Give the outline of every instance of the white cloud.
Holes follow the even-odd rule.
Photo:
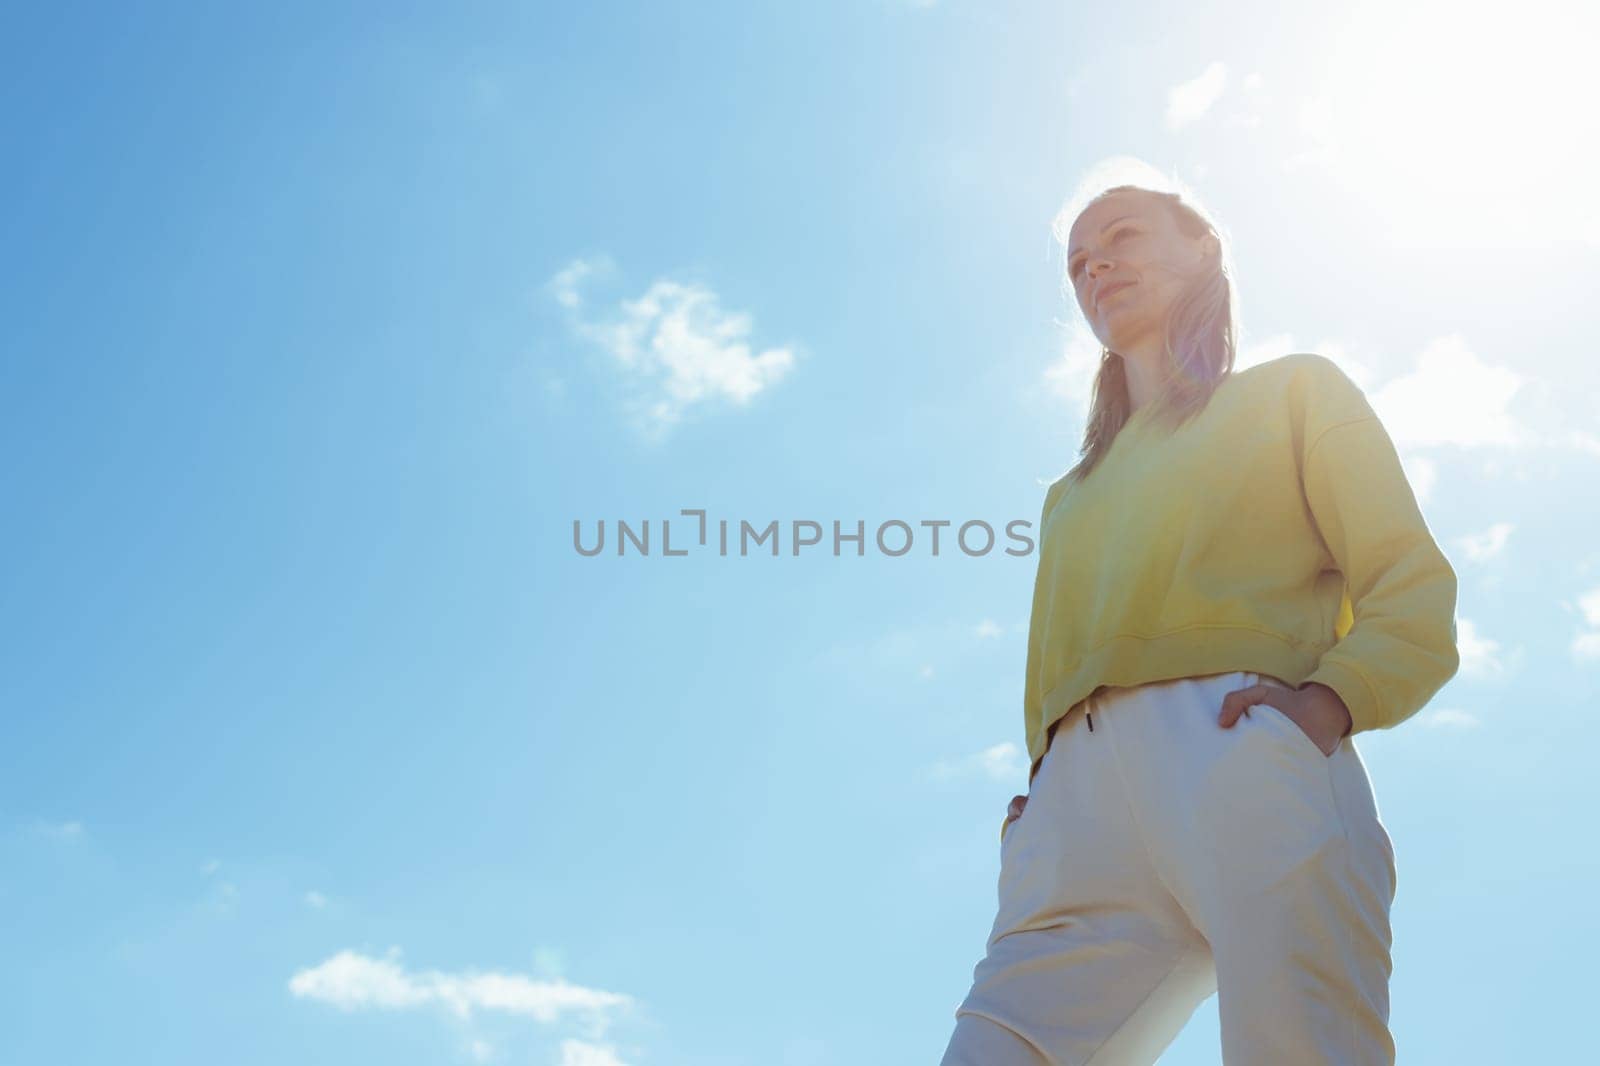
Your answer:
[[[1369,400],[1397,445],[1519,446],[1531,442],[1508,411],[1509,402],[1523,383],[1523,377],[1504,367],[1492,365],[1478,358],[1459,335],[1449,335],[1430,342],[1419,356],[1415,369],[1384,384]]]
[[[1585,661],[1600,661],[1600,587],[1596,587],[1581,596],[1578,601],[1578,606],[1583,618],[1585,628],[1574,637],[1571,647],[1571,652],[1575,658]]]
[[[574,1039],[567,1039],[562,1042],[559,1066],[626,1066],[615,1053],[615,1049],[608,1046],[592,1044]]]
[[[1456,539],[1456,543],[1469,561],[1476,563],[1482,563],[1500,554],[1508,540],[1509,535],[1514,528],[1514,524],[1509,522],[1497,522],[1481,533],[1462,536]]]
[[[474,1062],[488,1062],[494,1057],[494,1049],[491,1043],[480,1038],[474,1038],[468,1043],[467,1052]]]
[[[788,347],[771,347],[755,352],[748,341],[753,322],[751,314],[722,309],[718,295],[703,285],[658,279],[637,299],[625,300],[607,317],[581,317],[582,298],[577,285],[589,272],[588,265],[579,260],[559,273],[547,286],[572,314],[575,331],[605,353],[628,391],[627,406],[639,429],[655,438],[674,426],[690,408],[722,400],[741,407],[788,375],[795,362],[795,351]]]
[[[555,275],[546,284],[546,289],[557,302],[570,310],[576,310],[584,303],[579,289],[583,283],[593,277],[608,276],[614,272],[615,266],[608,257],[602,256],[592,259],[575,259]]]
[[[1485,678],[1500,676],[1505,672],[1506,666],[1500,655],[1501,647],[1499,643],[1478,633],[1476,625],[1470,620],[1458,617],[1456,621],[1457,631],[1457,646],[1460,659],[1460,669],[1463,674],[1474,677]]]
[[[1003,632],[1001,627],[993,620],[985,618],[975,627],[974,632],[979,639],[987,639],[1000,636]]]
[[[474,1010],[497,1011],[530,1016],[545,1024],[560,1020],[567,1013],[581,1012],[602,1023],[610,1010],[632,1006],[633,1000],[626,995],[583,987],[558,978],[541,980],[514,973],[468,971],[454,974],[437,971],[409,972],[400,965],[392,948],[390,958],[375,958],[345,949],[316,966],[298,971],[289,980],[289,989],[295,997],[319,1001],[345,1010],[368,1009],[408,1009],[439,1005],[462,1017],[470,1017]]]
[[[1600,586],[1584,594],[1579,600],[1579,607],[1584,617],[1586,624],[1592,627],[1600,627]]]
[[[1589,41],[1596,37],[1595,5],[1552,0],[1518,4],[1509,18],[1502,5],[1423,3],[1352,5],[1322,31],[1319,49],[1327,61],[1303,65],[1271,95],[1279,102],[1307,93],[1300,118],[1304,151],[1283,161],[1288,169],[1314,162],[1328,165],[1327,183],[1393,247],[1480,249],[1491,243],[1545,253],[1556,245],[1593,244],[1600,235],[1600,214],[1588,194],[1597,163]],[[1484,78],[1483,56],[1496,56],[1496,78]],[[1416,77],[1419,55],[1429,55],[1426,78]],[[1449,47],[1439,47],[1443,25],[1449,26]]]
[[[1516,471],[1526,449],[1543,448],[1600,456],[1600,437],[1583,429],[1561,426],[1559,418],[1529,420],[1517,416],[1511,409],[1528,379],[1513,369],[1482,359],[1458,333],[1438,337],[1425,346],[1412,369],[1377,386],[1371,370],[1354,362],[1333,344],[1311,348],[1333,359],[1366,394],[1407,464],[1416,450],[1444,446],[1488,450],[1491,470],[1510,462]]]
[[[1080,417],[1087,414],[1091,398],[1094,379],[1099,369],[1102,345],[1078,314],[1067,325],[1066,337],[1060,357],[1048,366],[1043,375],[1047,395],[1068,401],[1072,413]]]
[[[1227,74],[1226,65],[1219,61],[1214,61],[1199,75],[1191,80],[1172,87],[1168,93],[1166,121],[1169,128],[1174,128],[1196,120],[1204,115],[1221,95],[1225,87]]]
[[[375,1007],[390,1009],[418,1006],[437,998],[430,982],[414,980],[392,961],[373,959],[345,950],[316,967],[299,971],[290,979],[290,990],[296,997],[315,999],[346,1010]]]
[[[304,900],[306,904],[314,909],[322,909],[326,907],[328,903],[327,899],[322,893],[312,890],[305,893]]]
[[[1424,503],[1430,498],[1438,477],[1437,464],[1430,458],[1408,451],[1399,453],[1402,469],[1419,503]]]
[[[1575,430],[1567,433],[1564,438],[1568,446],[1574,450],[1583,452],[1596,457],[1600,457],[1600,437],[1593,433],[1580,430]]]
[[[84,831],[82,823],[75,820],[60,822],[43,821],[35,823],[35,829],[40,835],[65,840],[74,840],[80,838]]]
[[[939,782],[977,776],[999,781],[1007,781],[1026,775],[1030,764],[1023,749],[1013,742],[1002,742],[960,759],[936,762],[929,770],[929,777]]]
[[[1548,448],[1600,457],[1600,436],[1586,429],[1532,423],[1513,414],[1512,405],[1528,379],[1514,370],[1482,359],[1458,334],[1443,335],[1427,343],[1410,370],[1382,381],[1371,363],[1354,357],[1340,341],[1329,339],[1304,347],[1289,333],[1279,333],[1241,345],[1235,356],[1236,373],[1291,353],[1314,352],[1329,358],[1365,393],[1394,443],[1419,502],[1427,500],[1438,478],[1437,459],[1426,450],[1444,446],[1489,450],[1492,464],[1504,456],[1515,461],[1523,448]],[[1087,415],[1103,346],[1077,315],[1066,326],[1061,355],[1043,370],[1043,395],[1049,398],[1052,418],[1059,414],[1062,399],[1071,414]]]

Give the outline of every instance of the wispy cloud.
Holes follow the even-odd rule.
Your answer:
[[[632,1007],[634,1000],[626,995],[575,985],[561,978],[539,979],[516,973],[467,971],[453,974],[434,970],[413,972],[403,968],[392,949],[388,958],[376,958],[345,949],[315,966],[296,972],[287,983],[294,997],[322,1002],[346,1011],[361,1009],[401,1010],[440,1006],[465,1019],[475,1011],[496,1011],[529,1016],[543,1023],[553,1023],[577,1012],[603,1029],[611,1011]]]
[[[930,779],[941,782],[976,777],[1000,781],[1010,781],[1026,775],[1030,764],[1023,749],[1014,742],[1002,742],[962,758],[939,761],[930,767],[928,772]]]
[[[1574,657],[1580,660],[1590,662],[1600,662],[1600,587],[1595,587],[1579,597],[1577,605],[1582,617],[1583,628],[1576,634],[1572,642],[1571,651]]]
[[[76,840],[84,836],[84,828],[81,822],[76,820],[62,821],[44,821],[35,821],[33,828],[36,834],[60,840]]]
[[[1572,450],[1582,452],[1594,457],[1600,458],[1600,435],[1582,430],[1571,430],[1566,433],[1564,438],[1565,442]]]
[[[653,282],[638,299],[625,299],[608,311],[592,311],[581,289],[584,282],[601,271],[594,261],[577,260],[549,280],[546,288],[568,312],[575,333],[604,353],[625,390],[624,402],[638,429],[648,437],[659,438],[677,424],[690,409],[719,402],[743,406],[784,378],[795,366],[795,349],[779,346],[756,350],[749,340],[754,321],[750,313],[724,309],[717,293],[704,285],[663,279]]]
[[[604,1045],[593,1044],[574,1039],[567,1039],[562,1042],[559,1066],[625,1066],[622,1059],[618,1058],[614,1048]]]
[[[1400,451],[1402,469],[1419,503],[1425,503],[1431,496],[1438,479],[1438,464],[1430,458],[1408,451]]]
[[[1465,557],[1471,562],[1482,563],[1499,555],[1503,550],[1514,527],[1512,522],[1497,522],[1481,533],[1465,535],[1457,538],[1456,543]]]
[[[1457,617],[1457,646],[1460,659],[1460,670],[1465,675],[1478,678],[1492,678],[1502,676],[1506,671],[1506,664],[1502,657],[1500,643],[1479,633],[1476,626],[1471,620]]]
[[[1170,130],[1198,119],[1206,114],[1224,91],[1227,77],[1226,64],[1215,60],[1197,77],[1174,86],[1168,92],[1166,121]]]
[[[546,291],[562,306],[571,310],[579,309],[584,304],[581,289],[585,282],[591,279],[607,277],[615,273],[615,264],[609,257],[599,256],[591,259],[575,259],[552,277],[546,284]]]
[[[1061,324],[1066,327],[1064,341],[1060,356],[1045,368],[1043,377],[1046,397],[1052,399],[1057,398],[1068,401],[1068,413],[1081,418],[1086,415],[1091,397],[1094,378],[1099,368],[1102,345],[1085,323],[1080,315],[1074,314],[1070,321]],[[1060,407],[1051,402],[1049,412],[1051,419],[1060,417]]]
[[[1521,448],[1546,447],[1600,455],[1600,438],[1590,432],[1557,426],[1535,428],[1513,414],[1512,403],[1526,381],[1521,374],[1480,357],[1459,334],[1439,336],[1424,347],[1411,368],[1380,383],[1372,365],[1353,356],[1335,339],[1304,347],[1288,333],[1269,336],[1240,348],[1234,360],[1238,372],[1294,352],[1318,352],[1335,362],[1367,396],[1394,442],[1418,501],[1427,501],[1438,478],[1438,464],[1427,450],[1443,446],[1488,449],[1499,455],[1515,455]],[[1086,415],[1100,359],[1101,343],[1079,319],[1069,322],[1061,356],[1043,371],[1044,394],[1054,403],[1064,399],[1075,414]]]

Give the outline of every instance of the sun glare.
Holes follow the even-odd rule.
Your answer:
[[[1594,44],[1600,37],[1600,4],[1527,0],[1515,4],[1442,2],[1435,0],[1365,1],[1353,6],[1316,66],[1323,78],[1298,116],[1309,147],[1285,161],[1289,168],[1312,161],[1327,167],[1346,183],[1400,241],[1444,245],[1543,245],[1574,242],[1600,246],[1600,219],[1593,188],[1600,173],[1600,122],[1595,102],[1600,93]],[[1462,219],[1475,219],[1473,231],[1463,230]]]

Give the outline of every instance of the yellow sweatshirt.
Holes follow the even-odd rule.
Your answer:
[[[1351,733],[1394,726],[1419,710],[1456,673],[1456,575],[1430,533],[1389,436],[1360,388],[1325,356],[1291,354],[1227,375],[1201,412],[1175,429],[1151,418],[1151,403],[1136,409],[1090,476],[1069,488],[1064,474],[1046,490],[1039,528],[1039,557],[1032,603],[1023,700],[1031,783],[1046,749],[1048,727],[1097,688],[1238,671],[1265,673],[1296,686],[1318,681],[1339,694],[1354,720]]]

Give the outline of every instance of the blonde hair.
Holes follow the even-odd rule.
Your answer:
[[[1232,372],[1239,333],[1237,303],[1229,245],[1220,226],[1181,181],[1134,162],[1144,172],[1138,181],[1125,181],[1104,188],[1104,181],[1087,180],[1054,219],[1051,233],[1065,250],[1072,224],[1089,205],[1112,193],[1133,192],[1163,203],[1181,233],[1196,238],[1211,235],[1216,241],[1217,252],[1172,302],[1165,327],[1161,387],[1149,416],[1175,428],[1203,408],[1220,381]],[[1131,415],[1131,406],[1123,357],[1102,346],[1079,461],[1065,474],[1070,484],[1089,476]],[[1063,293],[1073,297],[1072,281],[1063,270]],[[1126,170],[1128,161],[1114,159],[1115,169]],[[1100,190],[1085,197],[1082,189]]]

